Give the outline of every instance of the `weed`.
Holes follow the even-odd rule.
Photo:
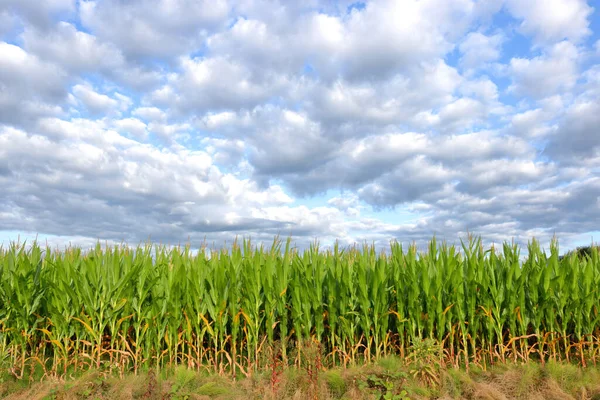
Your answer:
[[[432,339],[423,339],[416,337],[413,341],[411,348],[409,350],[409,354],[407,358],[407,363],[409,366],[411,375],[430,386],[438,386],[440,383],[440,362],[439,355],[441,351],[441,346]]]
[[[325,373],[324,377],[331,394],[337,398],[342,396],[346,391],[346,383],[338,370],[330,370]]]

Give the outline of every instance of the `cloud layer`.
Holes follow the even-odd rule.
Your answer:
[[[65,236],[83,244],[95,239],[136,242],[149,238],[166,243],[232,240],[236,235],[268,240],[277,234],[294,236],[302,245],[317,237],[328,243],[337,238],[346,244],[367,240],[384,243],[391,239],[422,242],[434,235],[454,241],[472,231],[489,241],[547,239],[556,234],[568,247],[600,231],[600,47],[597,10],[583,0],[524,1],[502,0],[310,1],[298,3],[283,1],[93,0],[6,1],[0,6],[0,240],[23,234],[41,233],[63,244]]]

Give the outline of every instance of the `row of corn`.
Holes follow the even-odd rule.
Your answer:
[[[324,366],[365,363],[390,354],[404,356],[414,340],[429,338],[439,344],[440,361],[452,365],[488,364],[511,361],[565,359],[585,365],[598,359],[600,344],[600,265],[597,248],[584,258],[573,255],[559,259],[557,242],[553,242],[547,255],[534,240],[528,245],[526,257],[521,255],[518,246],[509,244],[485,249],[478,238],[454,247],[431,240],[427,250],[419,253],[414,245],[404,248],[394,241],[385,251],[377,252],[373,246],[320,249],[316,244],[301,252],[277,238],[270,247],[252,246],[249,240],[218,251],[145,245],[136,248],[99,245],[88,251],[73,247],[58,251],[34,245],[14,244],[0,250],[0,365],[19,377],[37,370],[61,376],[75,370],[109,369],[123,372],[177,365],[246,374],[268,367],[274,356],[287,366],[302,362],[303,347],[317,344]]]

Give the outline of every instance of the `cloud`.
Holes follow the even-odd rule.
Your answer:
[[[166,118],[166,113],[162,110],[156,107],[138,107],[132,111],[132,114],[147,121],[164,121]]]
[[[90,112],[94,114],[107,113],[114,110],[118,107],[118,101],[104,94],[98,93],[90,86],[86,85],[76,85],[73,89],[73,93],[78,99],[82,101],[85,106]]]
[[[147,125],[143,122],[138,119],[134,118],[127,118],[115,121],[116,128],[125,134],[130,134],[140,139],[144,139],[147,134]]]
[[[423,197],[432,196],[436,193],[455,176],[452,171],[440,164],[433,162],[424,156],[417,156],[401,163],[391,172],[384,174],[375,181],[367,183],[358,190],[359,197],[369,203],[379,207],[393,206],[402,203],[415,201]]]
[[[468,0],[454,0],[442,2],[422,2],[410,0],[402,2],[388,1],[366,3],[365,10],[353,11],[344,21],[339,18],[317,14],[307,23],[307,45],[315,50],[315,63],[318,71],[334,77],[332,69],[343,72],[343,76],[351,80],[377,79],[384,78],[409,70],[421,62],[428,61],[443,55],[452,49],[452,41],[468,28],[475,14],[476,4]]]
[[[131,101],[128,97],[118,93],[113,93],[113,97],[107,95],[102,93],[98,93],[90,84],[78,84],[73,87],[72,92],[76,99],[82,102],[86,109],[93,115],[120,114],[120,112],[125,111],[131,106]]]
[[[251,108],[281,93],[289,83],[288,79],[283,75],[271,74],[264,74],[256,75],[244,65],[229,60],[225,58],[192,58],[184,57],[180,62],[182,73],[172,75],[168,84],[152,93],[152,99],[157,104],[171,107],[182,113],[205,113],[212,110]]]
[[[509,69],[514,83],[508,89],[523,95],[527,95],[537,98],[547,97],[558,93],[562,91],[568,91],[574,87],[577,78],[579,54],[577,48],[567,40],[554,45],[547,54],[529,59],[525,58],[515,58],[511,59]]]
[[[199,48],[207,33],[225,23],[229,10],[229,6],[225,0],[196,1],[188,0],[162,0],[155,2],[144,0],[127,1],[107,0],[103,1],[81,1],[80,6],[80,16],[83,26],[89,29],[99,37],[119,47],[128,58],[163,58],[167,59]]]
[[[99,73],[111,80],[138,89],[154,88],[161,82],[161,71],[154,71],[143,65],[129,60],[125,56],[123,50],[109,42],[101,40],[92,34],[78,30],[72,23],[61,21],[55,25],[42,30],[34,26],[28,26],[21,35],[25,49],[43,60],[61,65],[66,70],[72,74],[93,73]]]
[[[355,217],[360,215],[360,209],[363,208],[359,203],[358,196],[351,194],[332,198],[327,201],[327,204],[331,205],[346,213],[346,215]]]
[[[491,188],[495,190],[505,186],[512,187],[534,183],[541,178],[550,175],[553,171],[554,165],[540,162],[537,163],[531,160],[511,160],[495,159],[497,160],[479,161],[470,166],[468,173],[463,176],[458,186],[462,192],[470,192],[480,190],[487,190]]]
[[[493,62],[499,59],[501,54],[501,47],[503,40],[502,34],[496,34],[491,36],[487,36],[479,32],[470,32],[459,45],[459,49],[462,54],[461,63],[467,70],[484,66],[488,63]]]
[[[532,36],[537,43],[546,44],[561,41],[566,39],[577,42],[591,34],[588,18],[592,13],[594,8],[590,7],[585,0],[533,0],[529,1],[511,0],[507,1],[508,8],[515,17],[521,20],[520,30],[524,33]]]
[[[510,129],[517,135],[528,137],[542,137],[547,135],[553,131],[556,127],[555,125],[549,125],[547,122],[552,119],[552,115],[541,108],[535,108],[537,109],[532,109],[513,115],[510,124]]]
[[[600,90],[597,34],[591,21],[593,3],[580,0],[527,1],[424,0],[356,2],[255,0],[197,2],[192,0],[10,1],[0,4],[0,186],[0,235],[37,232],[63,242],[71,239],[88,245],[95,239],[136,242],[149,238],[166,243],[214,241],[221,243],[241,234],[269,242],[274,234],[295,235],[301,247],[317,236],[326,244],[338,239],[344,244],[367,240],[384,246],[391,238],[422,244],[434,234],[452,240],[472,232],[496,242],[513,238],[525,241],[534,235],[548,241],[554,233],[570,244],[598,228],[600,152],[597,137]]]
[[[551,137],[545,151],[549,155],[554,159],[558,160],[563,163],[568,163],[585,164],[589,162],[591,167],[600,165],[600,144],[598,138],[598,127],[600,123],[600,103],[596,101],[581,100],[576,102],[568,109],[564,118],[557,129]]]
[[[43,230],[48,233],[61,234],[61,229],[71,229],[73,235],[81,234],[87,236],[106,238],[122,235],[128,239],[136,238],[144,223],[155,224],[150,233],[158,235],[158,239],[167,239],[169,233],[198,230],[193,226],[206,225],[209,232],[221,232],[234,231],[239,228],[231,213],[236,213],[250,227],[260,213],[257,207],[270,206],[275,210],[292,201],[277,185],[261,191],[252,182],[219,172],[208,154],[200,151],[174,151],[162,152],[151,147],[125,138],[113,131],[106,130],[101,122],[91,126],[83,121],[65,124],[59,132],[67,133],[70,142],[53,141],[42,135],[33,135],[11,128],[5,128],[0,133],[0,161],[9,168],[0,178],[3,185],[10,188],[2,197],[3,208],[11,213],[12,217],[3,220],[3,225],[10,229],[23,229],[29,231]],[[282,220],[269,217],[273,228],[297,224],[295,220]],[[94,136],[95,142],[90,142],[80,134],[82,127]],[[116,228],[126,222],[130,228]],[[80,136],[69,136],[69,129]],[[183,226],[179,223],[182,219],[188,220]],[[37,215],[23,220],[24,215]],[[168,230],[161,234],[159,226]],[[237,209],[242,203],[246,210]],[[266,220],[263,212],[260,220]]]
[[[0,101],[0,121],[14,125],[27,124],[37,117],[48,115],[58,115],[63,111],[59,105],[66,96],[67,92],[64,86],[67,80],[65,72],[60,68],[52,64],[46,63],[19,47],[5,42],[0,42]]]
[[[452,67],[440,60],[430,63],[422,64],[414,75],[407,76],[397,75],[385,81],[376,83],[370,82],[358,83],[341,80],[335,81],[328,85],[317,86],[308,89],[310,96],[306,102],[306,108],[313,117],[328,124],[340,124],[346,122],[359,122],[384,125],[392,123],[412,123],[420,112],[426,112],[452,101],[463,77]]]
[[[49,1],[25,0],[4,0],[0,5],[0,11],[14,13],[27,22],[40,28],[47,28],[51,26],[53,17],[57,14],[64,13],[72,13],[76,10],[76,0],[53,0]]]
[[[41,58],[58,63],[75,73],[103,69],[110,69],[120,67],[123,63],[123,56],[117,48],[108,44],[99,42],[96,37],[88,33],[80,31],[72,24],[67,22],[59,22],[50,32],[37,29],[33,27],[29,27],[23,32],[22,36],[24,47]]]
[[[10,13],[6,10],[2,10],[0,7],[0,37],[4,37],[4,36],[9,34],[14,28],[16,24],[16,19],[13,14]]]

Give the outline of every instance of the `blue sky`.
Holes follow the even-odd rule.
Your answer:
[[[392,239],[423,244],[434,235],[454,242],[471,232],[493,243],[514,239],[523,243],[535,237],[546,243],[556,234],[564,249],[598,240],[600,214],[600,19],[597,5],[583,0],[462,0],[348,1],[206,0],[96,0],[6,0],[0,9],[0,242],[35,237],[60,246],[69,242],[86,246],[97,240],[136,243],[151,238],[163,243],[229,241],[238,234],[268,241],[276,234],[293,235],[301,245],[319,237],[324,244],[338,239],[344,244],[366,241],[384,244]]]

